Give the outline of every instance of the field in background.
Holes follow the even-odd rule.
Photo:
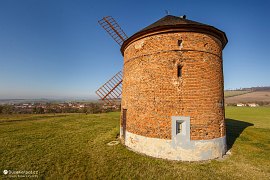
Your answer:
[[[254,91],[256,92],[251,92],[239,95],[236,95],[232,97],[229,97],[225,98],[225,103],[256,103],[256,102],[269,103],[270,105],[270,91]]]
[[[224,92],[224,96],[225,98],[230,97],[236,96],[248,93],[252,92],[251,91],[247,91],[233,90],[225,90]]]
[[[83,114],[29,115],[0,115],[0,135],[1,139],[0,148],[1,158],[0,165],[1,173],[1,178],[5,177],[2,172],[4,169],[11,170],[18,170],[22,171],[27,170],[38,171],[40,179],[44,177],[51,179],[61,178],[72,179],[115,179],[215,179],[270,179],[270,108],[263,107],[257,108],[252,108],[226,107],[228,145],[232,154],[225,159],[200,162],[184,162],[170,161],[148,157],[131,151],[126,148],[121,144],[114,146],[108,146],[107,143],[116,139],[119,131],[119,112],[87,115]]]

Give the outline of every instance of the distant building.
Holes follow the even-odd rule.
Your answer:
[[[84,108],[85,106],[86,105],[83,104],[79,105],[79,108]]]
[[[258,107],[259,105],[255,103],[251,103],[247,104],[249,107]]]
[[[241,103],[237,103],[237,105],[235,106],[242,107],[247,105],[242,103]]]

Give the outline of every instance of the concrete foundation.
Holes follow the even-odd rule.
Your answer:
[[[175,144],[173,140],[162,139],[145,137],[143,136],[134,134],[126,131],[125,145],[135,151],[141,153],[154,157],[158,158],[162,158],[171,160],[194,161],[206,160],[218,158],[222,157],[226,152],[226,136],[209,140],[194,140],[187,142],[183,144],[179,143],[180,144]]]

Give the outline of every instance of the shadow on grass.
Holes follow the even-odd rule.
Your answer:
[[[235,142],[236,140],[247,127],[251,126],[255,125],[254,124],[238,120],[230,119],[227,118],[225,122],[226,123],[226,127],[227,143],[227,149],[230,150]]]

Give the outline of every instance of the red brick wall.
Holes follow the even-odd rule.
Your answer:
[[[191,32],[174,32],[155,35],[136,40],[127,46],[124,52],[124,63],[122,101],[122,108],[127,109],[127,114],[126,131],[148,137],[167,139],[171,139],[171,116],[190,116],[191,120],[191,139],[196,140],[211,139],[221,137],[225,135],[224,117],[224,107],[220,104],[224,101],[223,92],[222,51],[221,41],[209,35]],[[177,67],[182,65],[182,77],[178,79],[177,72]],[[181,46],[178,45],[178,40],[182,40]]]

